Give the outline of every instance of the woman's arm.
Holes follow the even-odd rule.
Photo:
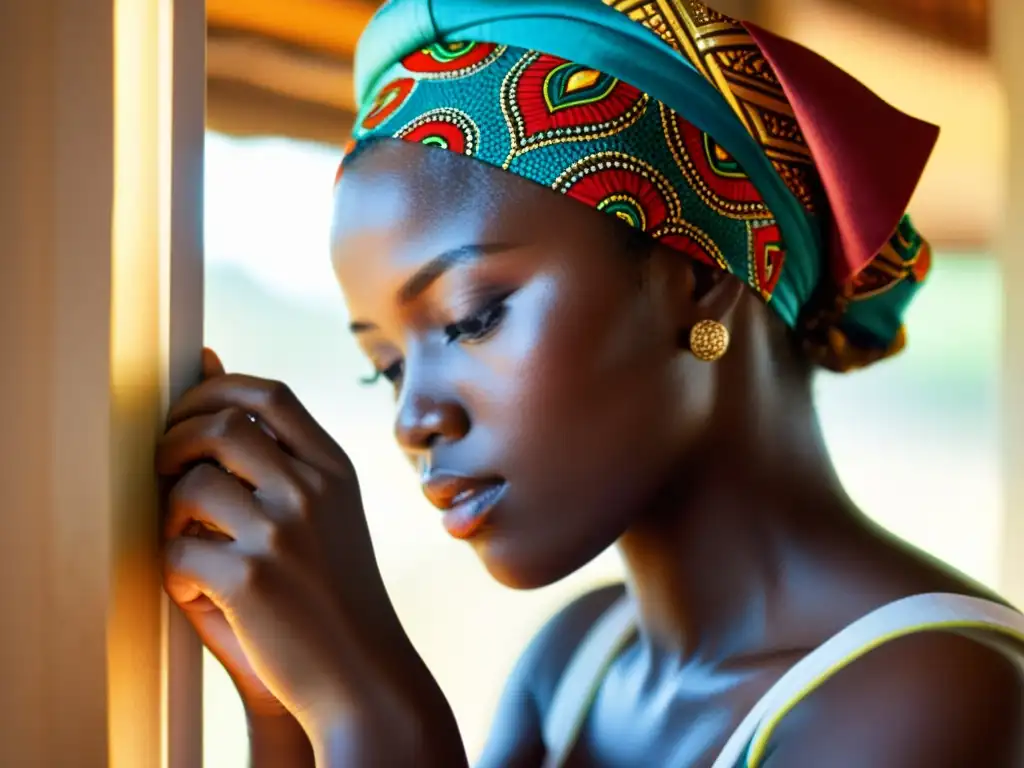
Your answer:
[[[497,708],[489,739],[476,768],[535,768],[542,763],[546,753],[542,731],[543,719],[564,670],[582,639],[597,620],[624,593],[621,584],[596,590],[577,599],[552,618],[538,633],[521,656],[507,682]],[[466,765],[466,758],[455,720],[448,703],[425,667],[421,662],[400,675],[407,683],[405,691],[414,707],[396,706],[392,718],[361,720],[356,712],[354,720],[339,720],[330,732],[314,738],[317,768],[330,768],[354,765],[415,765],[419,768],[453,768]]]
[[[268,713],[246,712],[250,746],[250,768],[326,768],[368,765],[414,765],[418,768],[459,768],[466,765],[465,752],[454,716],[447,701],[431,675],[411,649],[409,656],[397,665],[406,667],[401,676],[405,682],[400,700],[390,695],[373,702],[378,706],[356,706],[345,714],[323,724],[323,728],[309,735],[296,718],[286,711]],[[366,704],[376,697],[367,697]]]
[[[455,768],[465,765],[464,751],[450,707],[400,625],[378,569],[355,474],[350,459],[283,384],[226,372],[211,352],[204,362],[205,380],[179,398],[168,415],[168,429],[157,448],[156,470],[167,482],[163,559],[165,589],[236,683],[250,713],[265,711],[248,705],[258,699],[287,711],[295,719],[251,720],[253,763],[285,768],[304,760],[318,768],[368,764]]]
[[[248,730],[250,747],[250,768],[315,768],[314,752],[310,741],[296,719],[286,712],[279,715],[247,715]]]

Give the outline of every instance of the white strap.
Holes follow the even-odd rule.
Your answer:
[[[594,624],[571,659],[559,682],[543,725],[544,738],[547,754],[542,768],[558,768],[564,764],[577,740],[578,734],[589,712],[594,697],[603,680],[608,667],[636,631],[636,618],[633,604],[627,595],[615,602]]]
[[[763,758],[767,743],[779,721],[799,702],[828,679],[854,661],[887,642],[909,635],[927,631],[948,631],[968,635],[1009,655],[1024,665],[1024,615],[1007,607],[983,599],[951,594],[927,594],[905,598],[880,608],[852,624],[794,665],[765,695],[754,707],[727,743],[712,768],[755,768]]]

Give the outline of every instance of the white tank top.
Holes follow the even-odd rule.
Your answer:
[[[1016,661],[1024,673],[1024,614],[990,601],[956,594],[922,594],[895,601],[856,621],[799,661],[758,701],[728,741],[711,768],[759,768],[772,733],[787,713],[836,673],[882,644],[908,635],[932,631],[946,631],[968,636],[1000,651]],[[637,632],[634,602],[626,595],[606,611],[586,636],[569,663],[557,687],[543,727],[547,756],[543,768],[562,768],[577,740],[608,667]]]

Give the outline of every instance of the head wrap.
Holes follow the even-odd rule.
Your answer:
[[[391,0],[377,13],[360,42],[355,71],[360,108],[352,145],[374,138],[395,138],[461,153],[530,180],[617,217],[669,247],[745,280],[799,337],[812,359],[837,372],[860,367],[898,352],[904,344],[903,313],[930,269],[930,250],[904,212],[937,137],[938,129],[898,112],[823,58],[753,25],[740,23],[691,0]]]

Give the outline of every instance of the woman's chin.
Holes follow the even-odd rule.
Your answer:
[[[477,555],[491,577],[501,584],[511,589],[527,591],[549,586],[567,577],[590,561],[594,557],[575,558],[547,542],[548,546],[537,546],[536,542],[515,541],[497,535],[497,531],[491,531],[474,539],[471,543]]]

